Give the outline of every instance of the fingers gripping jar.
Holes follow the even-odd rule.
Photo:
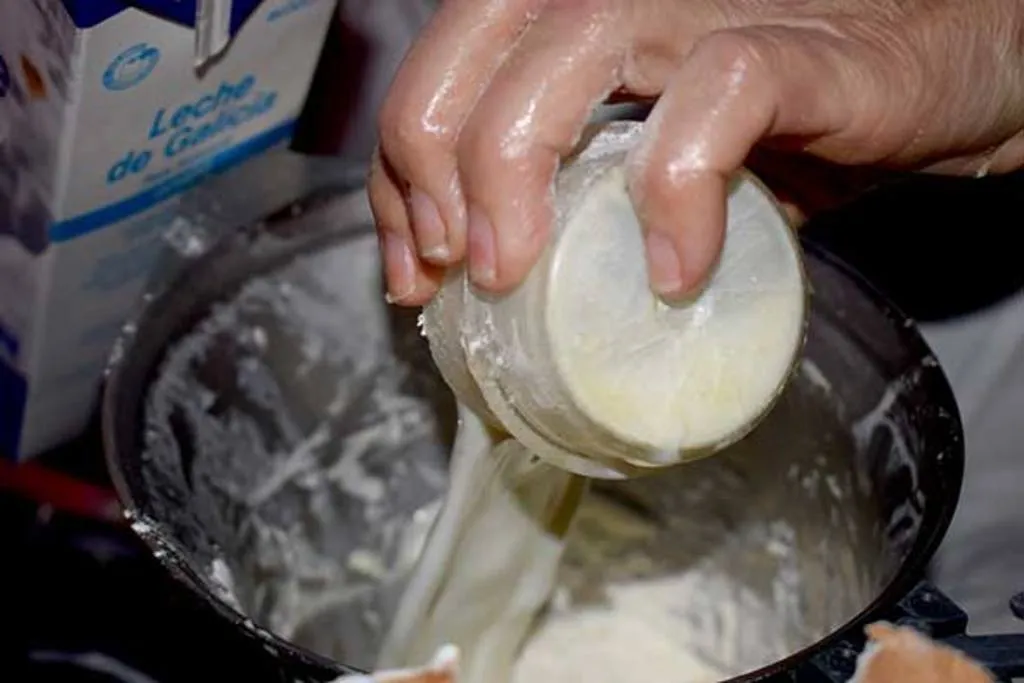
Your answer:
[[[730,185],[724,249],[704,288],[688,301],[667,304],[649,289],[641,227],[627,191],[626,157],[643,132],[642,123],[614,122],[594,132],[562,166],[555,184],[555,222],[549,244],[523,284],[507,295],[494,296],[473,288],[462,269],[450,272],[438,295],[424,311],[423,328],[438,367],[460,400],[494,428],[508,433],[538,456],[570,471],[591,477],[622,478],[709,455],[745,436],[771,408],[790,376],[804,339],[808,297],[798,243],[779,206],[755,178],[742,171]]]

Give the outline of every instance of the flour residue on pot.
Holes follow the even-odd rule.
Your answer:
[[[341,248],[302,258],[281,272],[249,281],[233,299],[216,305],[209,316],[171,348],[148,397],[145,452],[147,485],[158,492],[149,515],[159,521],[169,536],[189,548],[218,596],[280,637],[299,640],[357,666],[369,666],[407,571],[418,555],[445,485],[446,433],[445,390],[432,375],[412,319],[382,306],[375,240],[358,239]],[[339,272],[347,285],[338,287]]]
[[[865,460],[866,466],[860,470],[863,478],[873,470],[879,471],[878,477],[888,481],[904,482],[905,489],[900,496],[892,496],[889,508],[885,512],[884,531],[889,541],[886,548],[895,558],[907,554],[915,541],[924,516],[926,504],[918,466],[914,454],[922,451],[916,437],[918,430],[913,429],[907,421],[911,418],[901,406],[909,402],[908,397],[912,392],[920,390],[921,383],[927,372],[938,366],[934,357],[926,356],[920,365],[912,368],[887,384],[877,402],[852,423],[851,431],[859,456]]]
[[[812,386],[816,388],[824,395],[829,397],[834,396],[834,391],[832,385],[820,367],[812,360],[806,357],[801,359],[798,365],[798,371],[801,377],[805,380]]]

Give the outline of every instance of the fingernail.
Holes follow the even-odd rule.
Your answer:
[[[492,286],[496,280],[496,239],[493,226],[485,214],[477,208],[470,206],[467,217],[468,225],[467,241],[470,279],[476,284],[485,287]]]
[[[682,267],[680,258],[673,241],[663,234],[651,230],[645,237],[646,253],[651,284],[652,289],[658,294],[664,296],[676,296],[682,293],[683,287]]]
[[[424,192],[415,188],[411,188],[409,198],[409,203],[417,243],[420,255],[426,260],[439,265],[446,265],[451,257],[451,251],[447,239],[447,231],[436,204],[431,197]]]
[[[398,235],[384,231],[381,238],[388,282],[388,291],[386,299],[389,303],[400,302],[412,294],[415,288],[415,263],[413,254],[407,242]]]

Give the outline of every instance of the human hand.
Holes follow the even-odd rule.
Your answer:
[[[720,252],[724,234],[727,179],[755,152],[770,159],[768,182],[780,159],[803,169],[807,163],[962,174],[1009,171],[1024,164],[1024,0],[446,0],[406,58],[380,114],[380,145],[368,183],[392,300],[403,305],[422,305],[434,295],[445,268],[466,259],[471,280],[484,291],[503,292],[519,284],[546,244],[552,217],[551,183],[561,157],[571,151],[595,106],[610,97],[658,98],[649,120],[645,140],[630,159],[630,191],[645,229],[649,272],[654,291],[670,297],[685,294],[705,279]]]

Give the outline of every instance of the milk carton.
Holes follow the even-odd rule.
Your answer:
[[[302,107],[336,0],[0,0],[0,457],[27,457],[72,436],[84,426],[94,404],[111,344],[142,292],[164,243],[162,236],[174,222],[181,194],[206,176],[287,139]]]

